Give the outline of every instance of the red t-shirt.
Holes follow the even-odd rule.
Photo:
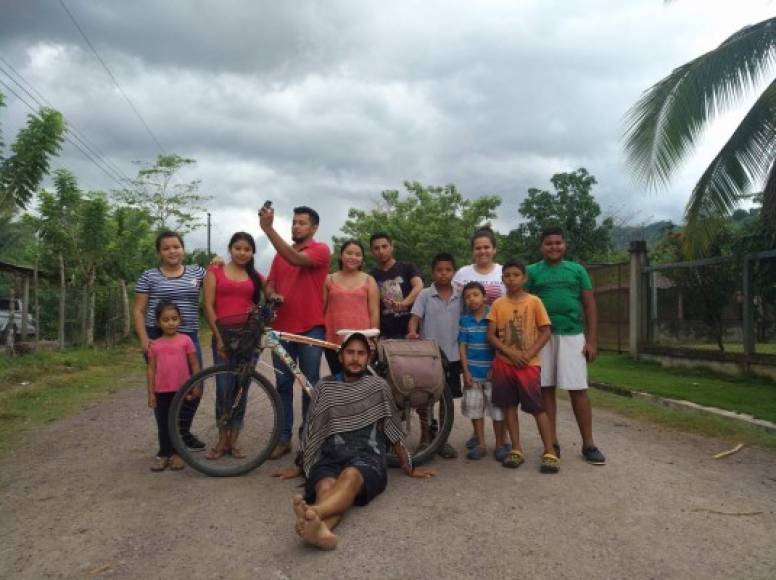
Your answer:
[[[292,265],[279,255],[274,257],[267,280],[274,283],[275,292],[283,296],[284,302],[278,311],[277,316],[272,326],[279,331],[294,333],[303,333],[315,327],[324,325],[323,302],[323,287],[329,269],[330,251],[327,245],[311,239],[296,250],[306,254],[314,264],[308,268]]]
[[[242,281],[236,281],[229,279],[226,275],[224,267],[220,266],[214,266],[208,269],[215,275],[216,283],[215,302],[214,307],[217,319],[221,319],[225,317],[248,313],[253,306],[254,283],[250,278]]]
[[[188,354],[197,352],[191,338],[186,335],[179,333],[171,338],[162,337],[153,341],[149,349],[149,358],[156,361],[154,391],[158,393],[175,392],[188,380],[190,373]]]

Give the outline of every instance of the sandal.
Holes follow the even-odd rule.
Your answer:
[[[511,449],[507,454],[502,464],[505,467],[515,469],[524,463],[524,457],[522,451],[515,449]]]
[[[210,449],[206,455],[206,459],[211,460],[215,460],[219,459],[225,455],[226,451],[221,448],[214,447]]]
[[[184,469],[185,465],[181,457],[177,455],[175,455],[170,458],[169,462],[169,466],[171,470],[176,471]]]
[[[560,468],[560,461],[558,457],[551,453],[546,452],[542,457],[540,468],[540,473],[558,473]]]
[[[168,467],[169,463],[169,458],[165,457],[156,457],[154,463],[150,467],[151,472],[160,472],[164,470]]]

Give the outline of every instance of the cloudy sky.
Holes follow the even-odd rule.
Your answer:
[[[595,193],[606,212],[635,223],[663,219],[679,220],[694,181],[753,100],[719,118],[696,153],[666,190],[648,194],[630,179],[621,149],[622,115],[643,91],[677,66],[714,47],[739,28],[774,15],[775,0],[683,0],[666,4],[660,0],[572,0],[306,1],[174,1],[64,0],[66,5],[164,149],[199,161],[183,178],[202,180],[202,192],[212,196],[214,250],[220,250],[234,230],[256,231],[255,210],[266,199],[274,200],[283,233],[287,233],[292,206],[310,204],[323,215],[319,238],[329,240],[344,222],[348,207],[372,208],[381,190],[400,188],[406,179],[439,185],[453,182],[470,198],[497,193],[504,199],[496,226],[504,232],[518,223],[517,207],[530,186],[547,187],[552,173],[586,167],[599,181]],[[0,67],[13,67],[126,175],[135,176],[135,161],[152,161],[160,151],[57,0],[0,0]],[[118,186],[69,143],[53,166],[73,169],[84,188],[111,190]],[[2,118],[7,142],[29,111],[0,83],[9,103]],[[189,246],[204,246],[204,231],[190,235]],[[263,265],[271,254],[261,240]]]

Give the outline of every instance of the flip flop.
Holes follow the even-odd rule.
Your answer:
[[[206,455],[206,459],[211,460],[215,460],[219,459],[224,456],[227,451],[215,447],[210,449]]]

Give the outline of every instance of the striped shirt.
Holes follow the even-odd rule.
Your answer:
[[[387,440],[392,444],[402,440],[404,436],[393,399],[390,387],[384,379],[368,375],[349,383],[336,380],[333,376],[322,379],[315,386],[301,440],[300,451],[301,462],[305,475],[309,476],[311,470],[319,459],[324,442],[332,435],[353,431],[379,423]]]
[[[469,371],[475,381],[486,381],[494,356],[494,352],[487,339],[488,319],[489,306],[485,306],[483,317],[478,321],[474,315],[470,313],[462,316],[459,325],[458,343],[466,345],[466,356]]]
[[[197,333],[199,326],[199,296],[205,274],[205,269],[198,265],[185,265],[183,275],[176,277],[167,277],[157,268],[146,270],[139,278],[135,287],[135,293],[148,294],[148,304],[145,319],[146,326],[156,327],[155,311],[158,304],[163,301],[173,302],[179,308],[182,321],[178,331],[185,333]]]

